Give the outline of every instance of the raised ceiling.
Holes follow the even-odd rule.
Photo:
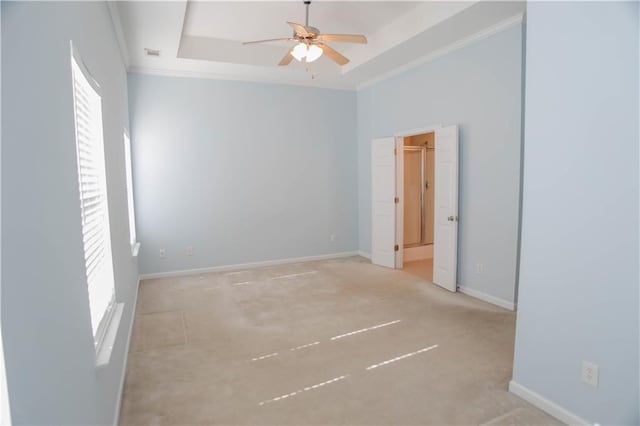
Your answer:
[[[521,20],[525,9],[525,3],[521,1],[508,2],[466,1],[434,2],[368,1],[332,1],[314,0],[310,7],[309,24],[326,33],[358,33],[367,35],[369,43],[365,45],[334,43],[333,47],[352,60],[341,68],[324,56],[306,68],[304,63],[292,62],[289,66],[280,67],[276,64],[294,42],[280,42],[243,46],[242,41],[287,37],[292,33],[285,21],[305,23],[305,8],[303,1],[274,2],[182,1],[169,2],[131,1],[109,2],[116,28],[130,71],[211,78],[234,79],[352,89],[385,76],[453,46]],[[147,56],[145,48],[161,51],[158,57]]]
[[[211,2],[189,1],[184,22],[183,35],[238,40],[269,38],[276,34],[289,35],[291,30],[284,21],[305,23],[305,7],[302,1],[274,2]],[[417,6],[419,2],[331,2],[316,0],[310,5],[310,24],[328,32],[344,32],[346,28],[353,32],[372,33],[389,22],[409,12]]]

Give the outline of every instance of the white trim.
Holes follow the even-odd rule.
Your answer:
[[[120,325],[124,307],[124,303],[115,303],[111,309],[112,312],[105,330],[103,338],[98,346],[96,357],[96,367],[100,369],[108,366],[110,362]]]
[[[136,311],[138,294],[140,282],[140,278],[139,276],[135,289],[135,294],[132,303],[131,317],[127,335],[124,356],[124,360],[117,397],[117,398],[113,421],[113,425],[117,426],[119,422],[118,423],[120,412],[126,374],[127,370],[129,349],[131,340]]]
[[[116,1],[108,0],[106,2],[113,26],[117,42],[122,59],[126,69],[129,69],[130,61],[122,24],[119,13],[117,9]]]
[[[349,91],[356,91],[355,87],[339,83],[326,82],[319,78],[314,79],[306,78],[301,78],[300,80],[280,79],[254,75],[255,76],[246,76],[239,74],[219,74],[211,72],[168,69],[162,69],[138,66],[132,66],[127,70],[131,73],[152,75],[174,77],[207,79],[212,80],[252,82],[277,85],[298,86]]]
[[[419,260],[423,260],[433,258],[433,244],[429,244],[420,246],[412,247],[403,249],[404,257],[404,262],[409,262]]]
[[[137,257],[139,249],[139,244],[137,240],[135,214],[135,205],[133,187],[132,153],[131,138],[128,130],[125,128],[123,131],[123,145],[125,165],[126,190],[127,200],[127,211],[129,236],[133,257]]]
[[[509,391],[535,406],[548,414],[569,425],[590,425],[590,423],[575,414],[535,392],[512,380],[509,382]]]
[[[431,133],[438,129],[442,128],[444,126],[440,123],[421,128],[404,131],[399,131],[394,134],[395,137],[407,137],[425,134],[426,133]]]
[[[10,406],[9,401],[8,389],[6,379],[6,368],[4,358],[4,352],[2,340],[0,337],[0,424],[6,426],[10,426],[12,423]]]
[[[511,311],[515,311],[516,305],[512,302],[508,301],[488,294],[465,286],[458,285],[458,291],[467,295],[486,302],[506,309]]]
[[[370,260],[371,258],[371,254],[367,252],[360,250],[358,250],[357,253],[360,256]]]
[[[356,86],[356,90],[358,91],[388,79],[430,61],[434,60],[447,54],[482,40],[500,32],[504,31],[522,23],[524,18],[524,13],[520,13],[476,33],[452,43],[447,46],[441,48],[401,66],[393,69]]]
[[[356,251],[343,252],[321,255],[271,260],[267,261],[252,262],[203,268],[192,269],[188,270],[181,270],[156,273],[142,274],[139,279],[151,279],[173,277],[215,272],[239,270],[294,263],[333,259],[354,256],[360,253]]]

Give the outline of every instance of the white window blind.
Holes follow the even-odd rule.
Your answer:
[[[112,261],[106,183],[101,98],[89,80],[87,74],[74,56],[72,60],[72,68],[78,173],[84,254],[92,327],[96,349],[100,345],[110,318],[115,300],[113,266]]]
[[[124,148],[125,156],[126,178],[128,202],[128,213],[130,236],[130,243],[133,251],[136,243],[135,213],[133,195],[132,173],[131,156],[131,148],[130,139],[126,132],[124,134]]]

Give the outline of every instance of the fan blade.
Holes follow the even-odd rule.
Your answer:
[[[367,39],[364,35],[348,34],[319,34],[317,38],[319,41],[328,42],[337,42],[354,43],[365,44],[367,43]]]
[[[286,54],[281,60],[278,64],[280,66],[285,66],[289,64],[294,58],[291,53],[291,50],[289,50]]]
[[[290,41],[294,39],[290,38],[278,38],[276,39],[271,39],[254,41],[244,42],[241,44],[245,45],[261,43],[273,42]]]
[[[290,22],[287,21],[287,24],[293,29],[296,34],[297,35],[303,37],[309,37],[312,35],[307,30],[305,26],[296,23]]]
[[[323,49],[323,53],[335,62],[339,64],[340,65],[344,65],[348,63],[350,60],[326,44],[320,43],[317,44]]]

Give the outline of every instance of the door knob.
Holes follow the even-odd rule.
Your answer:
[[[447,220],[450,221],[454,221],[454,216],[448,216]]]

